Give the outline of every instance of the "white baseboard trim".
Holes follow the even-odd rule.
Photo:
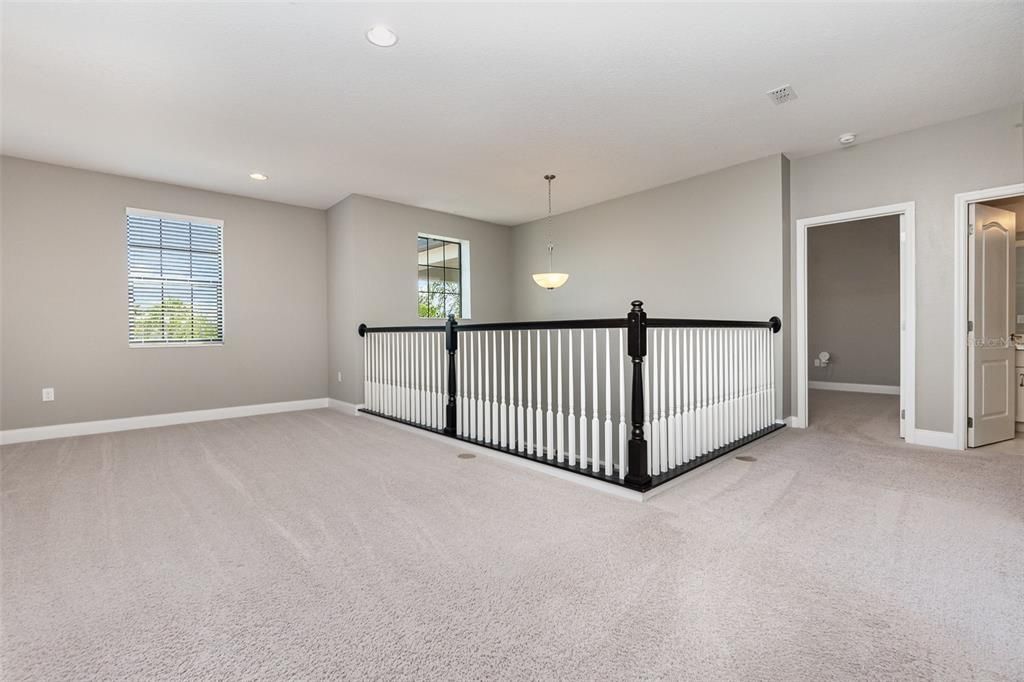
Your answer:
[[[955,434],[948,432],[943,432],[920,429],[914,429],[908,436],[905,441],[910,444],[946,449],[959,450]]]
[[[900,385],[880,385],[853,383],[830,382],[818,381],[808,381],[808,388],[811,389],[867,393],[898,395],[900,394]]]
[[[793,427],[795,419],[795,417],[791,415],[778,420],[777,418],[776,423],[783,424],[788,427]]]
[[[60,438],[122,431],[242,417],[273,413],[328,408],[328,398],[311,399],[180,412],[45,426],[5,430],[0,432],[0,445]]]
[[[359,410],[363,408],[363,404],[355,404],[331,398],[327,398],[328,403],[327,407],[334,410],[353,416],[357,416],[360,414]]]

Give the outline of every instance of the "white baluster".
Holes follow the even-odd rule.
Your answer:
[[[704,452],[704,439],[705,435],[704,422],[704,377],[705,373],[704,342],[704,328],[695,328],[693,332],[694,352],[694,447],[693,454],[694,458],[700,457]]]
[[[387,333],[379,333],[379,339],[380,375],[381,379],[380,402],[380,410],[382,414],[389,414],[389,383],[388,366],[389,356],[388,351],[389,345]]]
[[[710,330],[710,367],[711,377],[710,381],[711,409],[711,432],[712,436],[711,449],[715,450],[719,448],[721,439],[720,420],[720,400],[719,347],[719,331],[714,328]]]
[[[745,385],[744,406],[744,427],[745,433],[750,434],[753,430],[752,405],[753,381],[752,344],[753,336],[751,330],[745,328],[744,333],[745,340],[744,351]]]
[[[660,457],[660,472],[668,472],[668,433],[666,395],[666,385],[669,376],[666,372],[666,330],[662,329],[659,333],[658,347],[659,351],[659,417]]]
[[[533,396],[533,379],[532,341],[530,332],[528,330],[526,335],[527,349],[527,357],[526,374],[527,380],[526,403],[524,412],[526,441],[525,447],[525,451],[530,454],[533,450],[534,445],[533,422],[534,423],[532,406]]]
[[[612,410],[611,377],[610,331],[606,327],[605,332],[605,409],[604,436],[604,469],[607,476],[613,476],[614,448],[614,442],[612,436],[612,420],[611,416]]]
[[[683,463],[689,462],[693,456],[694,447],[693,443],[694,429],[693,356],[693,329],[687,328],[682,330],[682,340],[684,364],[683,373],[684,409],[683,432]]]
[[[545,457],[552,460],[554,453],[554,432],[553,423],[554,417],[552,397],[552,366],[551,343],[550,330],[545,332],[546,342],[546,352],[547,400],[546,421],[545,446]]]
[[[726,380],[725,407],[726,443],[733,443],[736,439],[736,431],[734,421],[735,410],[734,405],[735,390],[734,383],[735,364],[734,353],[734,329],[724,329],[725,363],[724,365]]]
[[[581,329],[580,336],[580,415],[579,419],[580,457],[580,468],[585,470],[588,466],[588,444],[587,429],[586,406],[587,401],[586,378],[586,356],[585,331]]]
[[[649,437],[650,441],[651,459],[649,471],[650,475],[655,476],[661,473],[661,439],[660,416],[658,400],[660,391],[659,380],[659,361],[658,350],[659,346],[658,331],[656,328],[649,333],[649,347],[648,362],[650,366],[650,375],[651,379],[650,394],[651,398],[650,411],[651,430]]]
[[[568,411],[567,419],[568,423],[568,461],[571,466],[576,466],[576,418],[574,412],[574,395],[575,391],[574,372],[574,359],[573,354],[574,339],[573,332],[570,328],[568,331]]]
[[[491,344],[492,378],[493,380],[491,394],[491,435],[490,444],[497,445],[499,441],[499,419],[498,390],[498,365],[497,344],[495,332],[491,331]]]
[[[416,400],[413,407],[413,420],[418,424],[423,425],[424,412],[423,407],[423,334],[413,334],[413,382],[414,388],[413,395]]]
[[[600,470],[602,452],[600,438],[598,370],[597,337],[597,330],[593,329],[591,334],[592,340],[592,376],[593,406],[591,424],[591,441],[592,453],[591,460],[593,473]]]
[[[407,368],[409,356],[408,350],[409,333],[399,333],[398,358],[399,374],[398,378],[399,384],[399,417],[403,420],[407,420],[408,408],[408,385]]]
[[[476,390],[476,438],[482,442],[486,441],[484,391],[484,371],[483,344],[484,331],[474,333],[476,343],[475,346],[475,354],[477,363],[476,372],[476,379],[477,383]]]
[[[459,349],[456,354],[457,376],[457,434],[461,437],[468,437],[469,429],[469,423],[466,416],[465,405],[465,398],[467,394],[468,375],[466,366],[467,354],[466,343],[468,342],[464,334],[460,339],[459,344]]]
[[[510,449],[516,449],[516,416],[515,395],[514,391],[515,385],[515,376],[514,372],[515,360],[512,331],[508,331],[508,351],[509,374],[508,378],[509,384],[508,388],[509,394],[509,398],[507,406],[507,442],[504,444]]]
[[[413,334],[413,396],[414,400],[413,407],[413,421],[422,426],[423,422],[423,334]]]
[[[768,334],[769,356],[769,394],[770,398],[769,415],[769,426],[775,423],[777,413],[775,404],[776,400],[775,380],[774,343],[774,336],[775,332],[769,329]]]
[[[651,373],[650,366],[650,352],[642,363],[643,373],[644,415],[644,432],[647,445],[647,470],[649,473],[653,471],[652,466],[653,436],[651,426],[651,405],[650,398],[651,394],[650,377]]]
[[[542,376],[541,372],[543,357],[541,345],[541,338],[540,329],[537,332],[537,343],[536,384],[537,396],[535,416],[535,453],[538,458],[544,456],[544,445],[545,441],[543,423],[543,391]]]
[[[434,389],[432,383],[434,362],[433,353],[433,335],[429,333],[414,334],[416,342],[415,355],[416,359],[414,376],[417,388],[416,392],[415,419],[419,424],[434,428],[433,411],[436,396],[431,393]]]
[[[562,406],[563,383],[562,374],[562,334],[560,329],[556,330],[557,340],[557,401],[556,424],[557,437],[556,438],[556,459],[561,464],[564,460],[565,447],[564,438],[564,424]]]
[[[672,437],[676,444],[676,466],[683,464],[683,361],[682,346],[679,339],[682,335],[682,330],[677,329],[672,331],[672,351],[676,360],[676,376],[675,380],[676,388],[676,429]]]
[[[499,418],[500,422],[499,433],[499,443],[502,448],[506,448],[508,444],[507,430],[508,426],[507,421],[507,406],[505,400],[505,347],[504,340],[506,335],[502,332],[498,332],[500,343],[500,348],[497,359],[500,366],[500,378],[499,382],[500,390]]]
[[[676,437],[676,425],[677,421],[676,410],[675,378],[676,360],[673,329],[666,330],[668,351],[666,354],[667,360],[667,445],[666,471],[670,471],[677,466]]]
[[[619,474],[619,479],[624,479],[626,472],[625,462],[626,458],[627,427],[626,418],[626,411],[625,390],[626,378],[624,362],[624,330],[620,328],[618,334],[618,340],[619,370],[618,374],[619,386],[619,393],[618,391],[620,413],[619,424],[618,452]]]
[[[444,353],[443,340],[441,334],[432,334],[426,339],[429,343],[427,352],[429,353],[430,360],[427,366],[430,373],[430,387],[429,404],[430,426],[436,429],[444,429],[444,401],[440,398],[447,393],[446,371],[447,365],[447,357]]]
[[[523,379],[522,332],[520,329],[517,333],[517,353],[518,357],[517,368],[517,377],[518,397],[516,411],[516,424],[517,444],[516,448],[518,452],[524,452],[525,447],[524,442],[524,426]]]
[[[494,443],[494,434],[499,426],[492,418],[495,413],[493,409],[494,393],[491,381],[494,360],[491,347],[492,334],[486,332],[482,332],[484,347],[484,401],[484,439],[486,443]]]
[[[759,330],[762,344],[762,368],[763,404],[763,409],[762,428],[766,428],[769,423],[769,405],[768,386],[769,382],[768,373],[768,369],[770,361],[769,357],[770,337],[769,339],[770,330],[766,329]]]
[[[435,352],[434,356],[437,362],[438,374],[437,372],[436,415],[435,421],[438,429],[443,429],[446,425],[447,386],[448,364],[448,360],[444,333],[435,334]]]

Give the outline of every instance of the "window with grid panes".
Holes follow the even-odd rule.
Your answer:
[[[420,318],[445,318],[452,313],[457,318],[463,317],[463,252],[464,244],[460,241],[420,235],[418,241],[418,313]]]

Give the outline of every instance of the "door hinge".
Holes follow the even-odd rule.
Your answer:
[[[974,233],[974,225],[972,224],[971,223],[968,227],[968,233],[969,235],[973,235]]]
[[[967,426],[968,428],[972,428],[974,427],[973,418],[968,416],[967,421]]]
[[[972,333],[974,329],[974,325],[973,321],[968,321],[967,326],[967,331]]]
[[[906,418],[906,410],[901,408],[900,415],[901,420],[905,420]]]

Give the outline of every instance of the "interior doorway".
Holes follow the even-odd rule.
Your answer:
[[[955,329],[956,337],[954,365],[955,413],[954,437],[959,448],[978,447],[1016,439],[1019,430],[1024,430],[1024,273],[1024,184],[957,195],[955,202],[957,288]]]
[[[898,394],[897,413],[899,435],[914,443],[915,329],[916,313],[914,283],[915,258],[914,253],[915,203],[904,203],[798,220],[796,224],[796,339],[797,353],[796,408],[794,412],[793,427],[807,428],[811,418],[809,397],[811,368],[809,348],[809,287],[811,283],[808,257],[810,231],[834,228],[847,228],[855,224],[866,229],[872,226],[880,228],[886,221],[879,223],[875,219],[886,219],[896,226],[898,237],[899,302],[898,323],[898,386],[894,387],[891,383],[873,384],[866,382],[835,382],[848,384],[844,389],[894,393]],[[830,355],[820,359],[829,364],[833,359]],[[815,349],[816,355],[824,351],[829,353],[828,349]]]

